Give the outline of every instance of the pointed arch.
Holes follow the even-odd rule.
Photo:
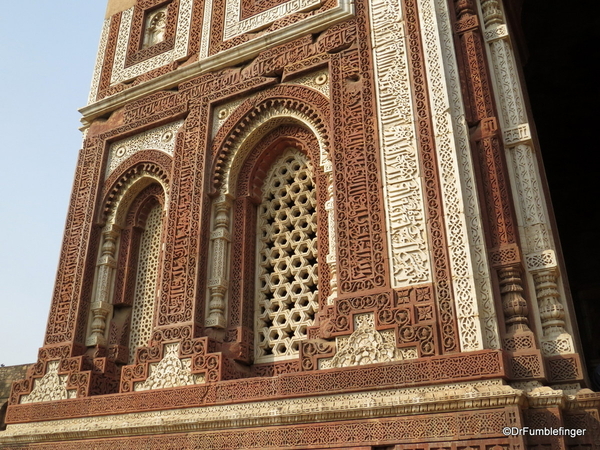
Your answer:
[[[112,174],[105,184],[101,215],[102,235],[94,282],[87,346],[106,346],[111,357],[118,363],[132,363],[136,348],[147,344],[152,332],[154,317],[154,308],[160,273],[162,243],[169,189],[169,172],[167,168],[171,158],[161,152],[148,150],[140,152],[131,158],[130,164],[123,164],[124,169]]]
[[[319,303],[325,304],[336,282],[330,283],[334,277],[335,255],[331,244],[333,215],[326,210],[326,203],[333,203],[331,163],[329,157],[329,116],[328,101],[320,93],[302,87],[277,86],[278,95],[286,91],[292,98],[274,95],[273,91],[262,93],[240,105],[216,134],[213,149],[213,186],[215,190],[210,255],[211,261],[219,261],[219,265],[213,263],[213,273],[209,274],[208,291],[209,300],[207,325],[227,328],[226,339],[231,346],[239,349],[237,359],[249,363],[254,359],[253,342],[258,320],[255,316],[256,306],[258,225],[257,209],[263,200],[263,188],[269,173],[278,162],[284,153],[302,155],[314,173],[315,233],[319,240],[318,249],[311,258],[319,261],[318,276]],[[319,307],[315,305],[310,318],[302,327],[301,334],[294,332],[294,341],[280,358],[257,354],[259,363],[271,363],[253,367],[256,373],[299,370],[297,342],[312,324],[314,313]],[[293,294],[286,302],[295,302]],[[315,103],[307,102],[306,97],[313,99]]]

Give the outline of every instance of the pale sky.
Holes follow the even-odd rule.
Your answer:
[[[78,109],[86,104],[107,0],[87,0],[29,1],[23,0],[18,2],[3,1],[0,22],[0,164],[2,171],[0,179],[0,364],[11,365],[36,362],[38,348],[42,346],[55,278],[67,209],[81,137]]]

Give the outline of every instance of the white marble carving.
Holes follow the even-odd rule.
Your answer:
[[[164,6],[154,11],[146,17],[144,29],[144,34],[143,49],[157,44],[163,42],[167,24],[167,6]]]
[[[431,282],[431,268],[426,237],[425,208],[421,185],[421,176],[418,160],[413,111],[405,41],[404,25],[401,20],[401,5],[399,0],[374,0],[371,5],[375,75],[377,82],[377,98],[380,112],[379,125],[385,182],[384,191],[386,203],[386,215],[388,230],[391,237],[391,256],[390,263],[395,287]]]
[[[288,148],[271,167],[266,177],[262,191],[263,198],[258,210],[258,235],[257,250],[258,279],[256,288],[255,321],[255,362],[276,361],[299,357],[300,342],[307,339],[307,328],[313,325],[319,303],[317,247],[317,200],[313,170],[309,160],[298,150]]]
[[[179,10],[174,48],[148,59],[125,68],[126,53],[129,41],[133,15],[133,8],[128,9],[122,13],[121,22],[118,35],[117,45],[111,78],[111,84],[115,84],[132,79],[143,74],[187,56],[190,30],[193,0],[181,0]]]
[[[240,20],[241,0],[227,0],[226,4],[225,13],[224,41],[239,35],[250,32],[259,30],[266,27],[275,21],[295,13],[311,10],[316,8],[321,5],[321,0],[290,0],[267,10],[242,20]]]
[[[22,395],[20,402],[22,404],[38,402],[62,400],[70,398],[75,398],[76,394],[76,390],[67,390],[66,388],[68,375],[58,375],[59,361],[49,361],[47,364],[47,370],[45,375],[41,378],[34,381],[34,387],[30,394]]]
[[[191,358],[179,359],[178,355],[179,349],[179,343],[173,343],[164,345],[164,354],[163,359],[159,362],[150,364],[148,377],[145,381],[134,383],[134,391],[142,391],[156,389],[186,386],[205,382],[204,375],[191,374]]]
[[[298,77],[284,83],[282,84],[290,84],[301,85],[309,87],[318,91],[325,96],[329,98],[329,72],[327,68],[322,70],[313,72],[309,74]]]
[[[109,150],[105,179],[124,161],[138,151],[149,149],[158,150],[162,151],[172,156],[174,152],[176,140],[176,135],[184,120],[180,120],[175,122],[155,128],[128,138],[117,141],[111,144]]]
[[[110,25],[112,18],[109,18],[104,21],[102,29],[95,65],[93,74],[92,79],[90,91],[88,99],[88,104],[92,103],[96,100],[96,96],[98,92],[99,87],[102,68],[104,61]]]
[[[149,211],[146,221],[146,225],[140,239],[138,263],[135,288],[131,318],[131,329],[129,345],[129,364],[134,364],[135,352],[138,347],[146,346],[151,336],[154,323],[154,313],[157,294],[158,272],[161,249],[160,250],[163,211],[161,204],[157,204]]]
[[[329,198],[325,204],[325,210],[327,211],[328,221],[328,236],[329,252],[326,257],[326,261],[330,268],[330,294],[327,299],[327,305],[333,305],[338,293],[337,284],[337,242],[335,228],[335,203],[333,189],[332,173],[328,173],[329,184],[328,189]]]
[[[336,353],[334,357],[319,360],[319,369],[323,369],[382,363],[411,359],[415,359],[419,356],[415,347],[400,349],[396,347],[396,339],[394,329],[378,331],[375,328],[374,312],[354,315],[354,332],[350,335],[336,338]]]
[[[461,347],[464,352],[486,348],[497,348],[499,344],[497,320],[491,293],[489,269],[485,252],[479,206],[477,201],[469,145],[469,137],[463,110],[454,44],[447,3],[442,0],[418,0],[429,92],[433,111],[433,123],[440,174],[450,261]]]
[[[213,120],[212,133],[211,138],[213,138],[225,122],[230,116],[233,111],[246,100],[247,100],[248,96],[243,97],[215,107],[213,115]]]
[[[232,197],[222,195],[213,200],[213,216],[212,231],[210,236],[211,244],[211,271],[207,286],[209,295],[208,308],[205,323],[205,327],[221,328],[225,328],[226,324],[226,296],[229,284],[228,279],[228,273],[229,267],[227,263],[231,238],[230,231],[230,222]]]

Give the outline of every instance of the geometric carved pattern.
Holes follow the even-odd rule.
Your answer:
[[[441,341],[444,352],[451,352],[460,350],[462,337],[468,337],[472,342],[466,348],[481,348],[477,342],[478,332],[478,324],[472,323],[472,327],[461,326],[461,334],[458,333],[453,294],[453,285],[448,250],[454,247],[461,248],[461,245],[450,245],[444,232],[445,216],[450,219],[454,216],[443,209],[441,179],[442,175],[437,166],[437,158],[434,138],[439,132],[433,129],[427,94],[428,86],[425,68],[426,59],[423,55],[423,46],[428,44],[428,39],[422,43],[419,22],[419,11],[416,0],[403,0],[410,66],[412,78],[412,87],[417,107],[417,135],[420,146],[420,157],[426,181],[425,186],[425,203],[428,207],[427,230],[431,249],[437,301],[440,314]],[[473,321],[473,311],[467,314],[461,313],[459,318]],[[448,238],[456,239],[452,229]],[[456,179],[455,175],[448,175],[443,178]],[[461,226],[455,231],[462,230]],[[462,231],[455,233],[459,236]]]
[[[350,449],[370,449],[371,445],[390,444],[399,442],[424,441],[457,441],[478,436],[485,440],[470,440],[463,446],[456,447],[436,445],[427,446],[423,444],[407,446],[407,449],[436,449],[505,450],[509,448],[508,439],[501,434],[502,428],[511,424],[511,415],[516,414],[515,407],[508,406],[500,409],[485,409],[477,411],[470,411],[381,418],[377,420],[364,420],[318,423],[298,424],[293,427],[278,425],[259,428],[212,430],[196,433],[183,433],[147,436],[131,436],[108,439],[104,438],[93,441],[93,448],[97,450],[157,450],[170,448],[219,450],[226,449],[255,449],[260,450],[345,448]],[[81,450],[82,441],[73,442],[47,443],[44,449]]]
[[[563,355],[547,358],[548,378],[550,382],[560,382],[577,380],[581,380],[583,375],[582,375],[579,356],[575,354],[573,355]]]
[[[258,241],[259,267],[256,312],[256,363],[274,361],[296,357],[299,352],[299,342],[306,339],[306,327],[313,325],[315,313],[318,309],[318,287],[316,193],[310,161],[297,150],[289,149],[274,163],[267,176],[263,188],[263,203],[259,206]]]
[[[133,364],[136,348],[147,345],[152,332],[156,295],[161,239],[163,207],[157,203],[148,214],[145,230],[142,234],[139,247],[138,267],[131,321],[131,332],[129,346],[129,364]]]
[[[126,66],[126,60],[127,50],[130,38],[134,8],[131,8],[123,12],[118,37],[115,57],[112,69],[110,84],[113,85],[141,75],[172,62],[187,55],[192,13],[192,0],[180,0],[179,13],[177,23],[177,30],[173,47],[169,50],[130,66]]]
[[[510,375],[511,379],[518,380],[540,378],[544,376],[543,364],[539,353],[532,353],[530,354],[522,354],[511,356],[510,361]]]
[[[118,166],[122,162],[138,151],[149,149],[162,151],[173,157],[176,138],[175,135],[177,131],[181,126],[184,121],[180,120],[166,125],[161,126],[125,139],[114,142],[110,146],[105,177],[108,177]]]

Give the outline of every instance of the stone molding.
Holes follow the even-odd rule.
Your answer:
[[[199,406],[242,403],[264,399],[267,391],[270,398],[289,398],[378,389],[426,386],[436,383],[450,383],[454,380],[474,381],[498,378],[506,376],[501,352],[488,350],[459,355],[426,358],[383,364],[350,367],[339,369],[283,374],[276,377],[260,377],[225,381],[185,387],[139,392],[130,392],[112,395],[101,395],[54,402],[20,405],[12,405],[8,410],[6,420],[9,424],[122,413],[175,409],[188,406]]]
[[[468,408],[484,408],[523,405],[526,400],[523,392],[505,385],[498,378],[485,381],[418,387],[315,396],[296,399],[285,399],[246,403],[237,405],[221,405],[150,412],[110,415],[9,425],[8,430],[0,435],[0,442],[26,443],[40,440],[49,441],[79,438],[94,438],[113,435],[117,426],[121,435],[146,435],[160,433],[222,429],[254,426],[289,425],[310,422],[322,422],[386,416],[396,416],[458,411]]]

